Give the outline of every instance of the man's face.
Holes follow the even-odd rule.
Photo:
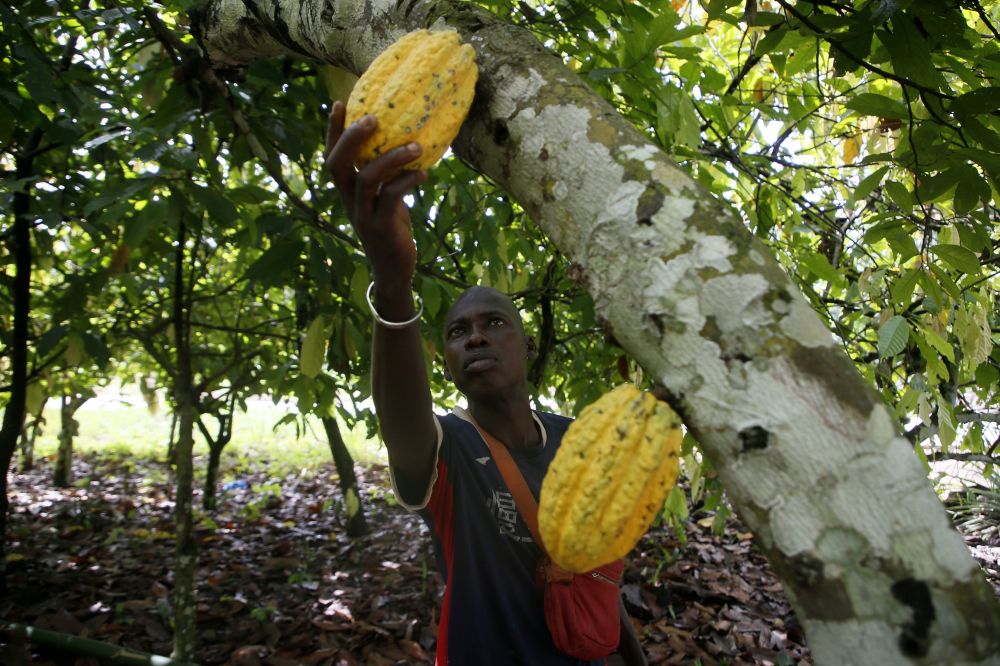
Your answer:
[[[445,358],[448,369],[457,388],[468,397],[498,395],[509,389],[523,386],[526,379],[528,355],[532,349],[530,341],[525,337],[519,317],[512,303],[502,293],[486,288],[474,288],[464,294],[449,311],[444,332]]]

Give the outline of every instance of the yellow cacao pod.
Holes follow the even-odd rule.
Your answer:
[[[612,390],[584,409],[568,429],[543,481],[538,510],[539,531],[546,551],[557,565],[572,572],[583,573],[625,556],[638,542],[662,507],[667,494],[676,482],[682,433],[680,417],[664,403],[628,383]]]
[[[458,33],[452,30],[435,31],[417,30],[402,37],[377,57],[356,83],[347,102],[345,125],[349,125],[367,114],[373,114],[378,120],[376,131],[360,148],[357,161],[359,168],[393,149],[411,142],[418,142],[422,147],[422,155],[405,169],[427,169],[441,158],[457,134],[470,108],[478,75],[474,50],[470,45],[462,43]]]

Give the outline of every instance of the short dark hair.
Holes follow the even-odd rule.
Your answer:
[[[459,295],[451,305],[446,315],[446,325],[451,319],[453,310],[462,302],[468,298],[478,295],[487,296],[503,304],[504,308],[514,317],[522,334],[525,334],[524,324],[520,311],[514,304],[509,295],[499,290],[492,287],[481,285],[475,285],[468,288]]]

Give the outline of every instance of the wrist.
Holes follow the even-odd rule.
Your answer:
[[[423,311],[423,305],[416,296],[419,306],[419,312],[413,303],[415,295],[410,284],[406,282],[404,287],[383,285],[379,287],[374,281],[369,285],[366,295],[371,312],[376,322],[385,328],[396,329],[405,328],[417,322]]]

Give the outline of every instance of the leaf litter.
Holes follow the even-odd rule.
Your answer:
[[[432,664],[443,584],[425,525],[393,502],[385,468],[377,465],[356,468],[371,533],[355,540],[343,535],[346,516],[332,464],[319,467],[319,471],[275,478],[262,467],[220,487],[217,510],[195,513],[199,556],[197,579],[197,663],[244,666]],[[90,456],[74,461],[75,487],[61,490],[50,486],[51,470],[46,460],[31,472],[11,474],[8,550],[8,595],[0,600],[0,618],[163,655],[171,653],[171,614],[173,503],[169,466],[154,462]],[[651,664],[812,664],[803,633],[778,582],[743,525],[729,517],[722,537],[712,535],[711,521],[694,512],[682,539],[668,526],[653,527],[628,558],[622,594]],[[93,660],[69,657],[20,643],[0,643],[0,663],[93,664]],[[1000,590],[995,544],[972,544],[993,557],[980,560],[994,587]]]

